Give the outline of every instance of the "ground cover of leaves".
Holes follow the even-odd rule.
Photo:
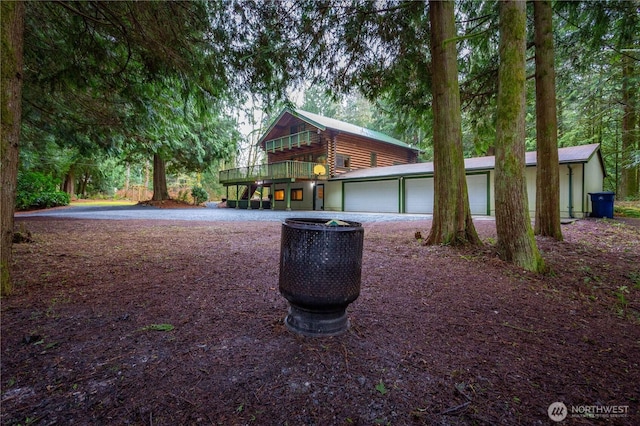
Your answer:
[[[268,425],[520,425],[552,424],[546,410],[556,400],[571,406],[627,407],[623,416],[607,419],[605,424],[626,425],[640,424],[640,223],[636,220],[581,220],[563,227],[565,242],[537,239],[550,271],[543,275],[528,273],[497,259],[494,221],[475,222],[485,247],[461,249],[420,245],[414,233],[428,234],[430,221],[366,224],[361,296],[348,309],[352,327],[340,337],[304,338],[286,329],[283,321],[288,305],[278,291],[280,224],[273,222],[224,222],[128,221],[17,218],[17,225],[30,229],[34,242],[14,245],[16,294],[1,300],[1,419],[3,424]],[[605,421],[570,414],[562,424],[591,424]]]

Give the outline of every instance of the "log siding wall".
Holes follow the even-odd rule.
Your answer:
[[[331,178],[346,171],[371,167],[372,153],[375,153],[377,167],[381,167],[402,164],[414,163],[418,160],[416,152],[402,147],[377,141],[360,136],[344,133],[337,133],[331,130],[321,131],[305,123],[304,129],[312,132],[311,138],[312,142],[308,147],[305,143],[299,147],[295,146],[290,149],[278,149],[274,152],[267,151],[267,162],[272,163],[289,160],[319,162],[327,164]],[[286,120],[287,122],[275,127],[268,136],[269,140],[290,135],[291,127],[295,127],[303,121]],[[338,155],[348,156],[350,160],[350,168],[336,167],[336,159]]]
[[[418,160],[416,154],[411,151],[401,147],[374,141],[353,135],[347,134],[340,134],[337,139],[336,154],[350,157],[350,170],[369,168],[371,167],[371,154],[375,152],[376,156],[377,167],[390,166],[400,164],[414,163]],[[336,168],[336,173],[340,173],[348,171],[346,168]]]

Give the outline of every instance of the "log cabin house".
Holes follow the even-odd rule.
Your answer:
[[[267,164],[220,171],[220,183],[227,187],[227,206],[237,208],[267,208],[291,210],[324,210],[325,182],[343,173],[360,169],[416,163],[419,150],[401,141],[379,132],[297,109],[285,108],[257,143],[267,155]],[[237,200],[229,200],[229,186],[236,186]],[[259,196],[256,200],[253,194],[262,194],[265,187],[269,188],[269,199]]]

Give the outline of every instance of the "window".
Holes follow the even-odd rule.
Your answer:
[[[277,201],[284,201],[285,192],[284,189],[278,189],[280,190],[275,190],[274,195],[274,200]]]
[[[291,128],[290,129],[290,134],[294,134],[299,133],[304,131],[306,126],[304,125],[307,123],[300,123],[289,127]]]
[[[373,167],[377,167],[377,153],[375,152],[371,152],[370,157],[370,166]]]
[[[345,168],[350,168],[350,157],[345,155],[338,154],[336,157],[336,167]]]
[[[294,201],[302,201],[303,199],[303,189],[292,189],[291,192],[291,200]]]

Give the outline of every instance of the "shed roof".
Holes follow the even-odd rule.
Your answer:
[[[360,169],[340,174],[331,180],[359,179],[369,179],[395,176],[428,175],[433,174],[434,169],[432,161],[424,163],[418,163],[392,166]],[[600,155],[599,144],[589,144],[580,146],[558,148],[559,164],[586,163],[595,155]],[[485,171],[495,169],[495,156],[485,156],[465,159],[465,168],[467,172],[476,171]],[[526,166],[535,166],[537,163],[537,151],[532,151],[525,153]]]
[[[360,136],[375,140],[381,142],[401,147],[418,152],[421,150],[402,141],[380,132],[355,125],[335,119],[312,113],[303,110],[286,107],[281,112],[258,143],[261,144],[284,115],[289,114],[323,131],[329,129]]]

